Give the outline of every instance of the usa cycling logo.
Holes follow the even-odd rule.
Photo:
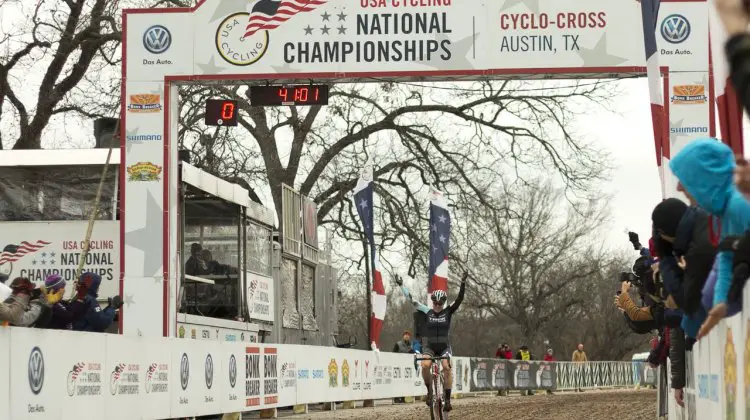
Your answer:
[[[189,362],[187,354],[183,353],[181,360],[180,369],[180,381],[183,392],[187,388],[189,381]]]
[[[149,52],[153,54],[161,54],[165,52],[170,48],[172,40],[171,33],[165,26],[159,25],[153,25],[144,32],[143,41],[144,48]]]
[[[205,380],[207,389],[211,389],[213,382],[214,369],[213,362],[211,354],[208,354],[205,360]]]
[[[38,395],[42,390],[44,382],[45,368],[43,355],[39,347],[34,347],[31,352],[28,363],[28,378],[30,387],[33,394]]]
[[[691,26],[689,21],[684,16],[677,14],[668,15],[662,22],[661,27],[661,33],[664,40],[672,44],[678,44],[684,42],[689,36],[691,32]]]

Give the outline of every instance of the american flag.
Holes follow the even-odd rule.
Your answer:
[[[448,287],[448,260],[449,250],[451,221],[448,204],[441,192],[433,189],[430,205],[430,256],[429,263],[428,294],[435,290],[442,290],[447,291]]]
[[[368,163],[361,172],[360,178],[354,190],[354,200],[357,210],[361,222],[370,247],[370,257],[372,277],[372,311],[370,319],[370,341],[373,349],[377,349],[379,345],[380,332],[381,332],[386,311],[387,302],[381,273],[378,262],[374,239],[374,214],[373,210],[374,206],[373,167]]]
[[[295,15],[302,12],[309,12],[314,10],[319,6],[327,3],[328,0],[284,0],[280,1],[270,0],[260,0],[253,6],[246,29],[245,37],[249,37],[261,30],[268,30],[276,28],[282,23],[290,19]]]
[[[653,129],[657,164],[661,181],[663,195],[667,194],[664,173],[665,168],[664,161],[669,159],[669,137],[666,133],[666,117],[663,99],[663,91],[659,61],[659,55],[656,38],[656,33],[660,4],[661,0],[640,0],[641,6],[643,34],[647,67],[647,76],[649,88]]]
[[[23,240],[19,245],[12,244],[6,245],[2,253],[0,253],[0,264],[3,264],[11,262],[15,262],[26,255],[34,253],[52,243],[40,240],[35,241],[37,242],[31,243]]]
[[[713,69],[716,95],[716,102],[718,110],[720,132],[721,139],[733,149],[736,154],[743,155],[743,113],[733,85],[729,78],[730,74],[724,47],[728,39],[726,31],[718,15],[715,4],[715,0],[708,0],[710,37],[710,52]]]

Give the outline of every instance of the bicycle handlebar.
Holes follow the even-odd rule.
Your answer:
[[[447,360],[451,358],[448,356],[434,356],[424,355],[421,357],[415,355],[415,360],[428,360],[432,361],[439,360]]]

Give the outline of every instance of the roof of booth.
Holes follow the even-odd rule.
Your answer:
[[[47,149],[25,150],[0,150],[0,167],[43,166],[72,166],[105,165],[109,149],[100,149]],[[110,164],[119,165],[120,161],[120,149],[116,148],[112,152],[110,160]]]

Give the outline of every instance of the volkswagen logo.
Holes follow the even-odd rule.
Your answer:
[[[180,376],[181,386],[183,390],[186,390],[189,380],[189,362],[187,354],[183,353],[181,360],[180,369]]]
[[[31,352],[28,363],[28,377],[31,390],[37,396],[42,390],[44,382],[44,359],[41,351],[39,347],[34,347]]]
[[[208,354],[205,360],[205,377],[206,385],[208,389],[211,389],[213,381],[213,362],[211,354]]]
[[[172,40],[170,31],[165,27],[161,25],[153,25],[144,32],[143,41],[144,48],[149,52],[153,54],[160,54],[166,52],[171,45]]]
[[[684,16],[677,14],[673,14],[666,17],[663,21],[661,27],[661,33],[663,38],[668,42],[674,44],[678,44],[684,42],[689,37],[691,30],[691,26],[688,20]]]
[[[233,389],[234,388],[236,384],[237,374],[237,368],[236,359],[234,355],[231,355],[229,362],[229,379],[230,385]]]

